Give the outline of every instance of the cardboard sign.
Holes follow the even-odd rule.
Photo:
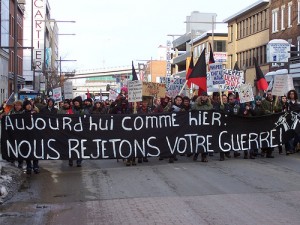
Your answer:
[[[165,84],[149,82],[143,82],[143,90],[142,92],[144,96],[150,96],[158,98],[164,98],[166,94],[166,86]]]

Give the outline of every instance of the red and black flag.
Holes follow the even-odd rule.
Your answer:
[[[133,60],[132,62],[132,80],[138,80],[138,77],[134,67]]]
[[[256,75],[256,80],[257,88],[258,90],[262,90],[264,91],[268,89],[268,84],[263,73],[261,69],[258,65],[258,63],[255,57],[252,59],[254,60]]]
[[[186,76],[186,80],[188,80],[191,73],[194,67],[193,58],[193,52],[192,52],[190,61],[188,71],[187,69]],[[190,88],[190,83],[189,86]]]
[[[211,44],[212,43],[209,43],[210,49],[209,62],[209,64],[215,63],[215,62],[212,49]]]
[[[193,69],[188,78],[188,80],[187,84],[190,88],[191,84],[192,83],[197,84],[195,85],[199,86],[199,91],[200,89],[203,91],[207,91],[207,73],[206,66],[205,53],[206,49],[204,48]]]

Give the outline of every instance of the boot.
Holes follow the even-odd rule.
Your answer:
[[[172,157],[169,158],[169,163],[174,163],[174,158]]]
[[[126,164],[126,166],[131,166],[131,160],[129,159],[127,159]]]
[[[69,166],[72,167],[73,165],[73,160],[69,160]]]
[[[201,162],[208,162],[207,155],[207,153],[201,153]]]
[[[234,152],[234,158],[241,156],[240,155],[240,153],[235,151]]]
[[[250,150],[250,154],[249,158],[251,159],[255,159],[254,152],[253,150]]]
[[[254,149],[253,151],[253,155],[255,158],[258,154],[258,149]]]
[[[220,152],[220,161],[224,161],[225,159],[225,153],[224,152]]]
[[[148,162],[148,161],[147,157],[144,157],[143,160],[143,162]]]
[[[248,159],[248,151],[246,149],[244,152],[244,159]]]
[[[272,156],[272,151],[273,149],[272,148],[268,148],[266,152],[266,158],[274,158],[273,154]]]
[[[132,166],[136,166],[136,159],[134,157],[132,160]]]
[[[224,153],[227,158],[231,158],[230,152],[229,151]]]
[[[193,161],[197,161],[197,160],[199,153],[195,153],[193,157]]]
[[[278,146],[278,148],[279,154],[283,154],[283,150],[282,146]]]
[[[142,163],[142,158],[138,158],[138,163]]]

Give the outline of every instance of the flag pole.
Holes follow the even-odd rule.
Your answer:
[[[221,89],[221,85],[219,85],[219,89],[220,101],[221,105],[223,105],[223,102]]]
[[[178,95],[182,95],[181,94],[186,85],[188,81],[189,80],[186,80]]]

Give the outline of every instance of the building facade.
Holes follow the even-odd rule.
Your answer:
[[[270,71],[273,71],[283,69],[287,69],[289,73],[293,76],[294,86],[299,93],[300,89],[300,0],[270,0],[270,16],[269,14],[270,22],[270,27],[269,32],[270,36],[270,40],[278,39],[282,39],[288,42],[291,46],[291,55],[288,63],[274,63],[270,65]]]
[[[11,94],[14,90],[14,79],[15,73],[17,76],[18,84],[18,88],[19,90],[22,86],[24,82],[23,75],[23,39],[24,41],[23,34],[23,20],[25,8],[24,9],[24,4],[18,4],[17,9],[17,18],[15,18],[15,2],[14,0],[10,0],[9,7],[9,58],[8,73],[9,77],[8,82],[8,94]],[[16,42],[17,44],[17,52],[14,51],[15,42],[15,38],[17,38]],[[15,33],[15,20],[17,20],[17,30],[16,28],[17,33]],[[15,54],[17,54],[17,58],[15,60]],[[14,65],[17,64],[16,66]]]
[[[10,46],[9,45],[9,31],[10,33],[9,25],[10,27],[9,21],[10,15],[9,10],[9,6],[10,0],[1,0],[0,3],[0,35],[1,33],[0,40],[0,92],[0,101],[1,103],[7,98],[8,94],[8,76],[9,54],[9,48],[5,48]]]
[[[214,13],[203,13],[195,11],[191,13],[191,15],[186,17],[186,33],[173,40],[172,45],[173,43],[173,51],[174,51],[172,59],[172,75],[178,76],[185,77],[186,69],[186,64],[187,60],[191,55],[191,48],[190,41],[198,37],[209,30],[213,30],[216,29],[216,23],[215,23],[217,15]]]
[[[266,47],[270,39],[269,36],[269,1],[264,0],[260,0],[224,20],[223,22],[228,23],[228,64],[227,62],[228,68],[232,69],[237,61],[240,69],[244,71],[245,77],[245,83],[251,84],[255,91],[256,83],[255,85],[256,76],[253,58],[256,58],[260,67],[265,75],[269,70],[269,65],[267,61]]]

